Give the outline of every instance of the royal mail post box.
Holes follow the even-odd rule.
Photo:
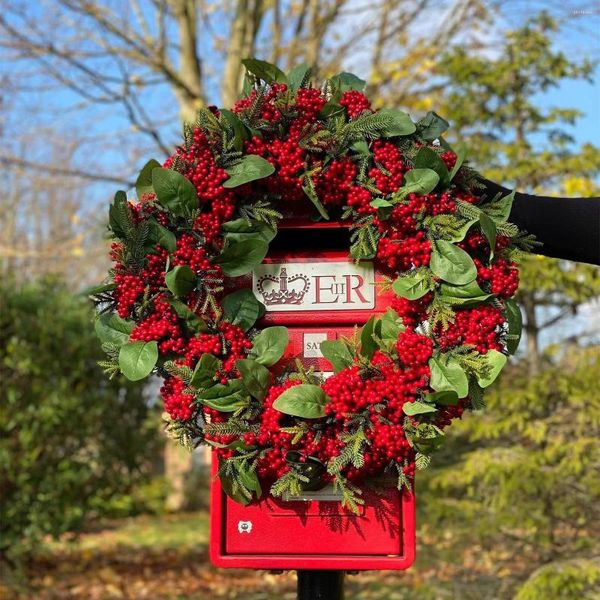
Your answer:
[[[329,487],[297,497],[284,499],[274,498],[267,493],[261,499],[246,506],[236,503],[225,494],[216,475],[217,465],[213,460],[211,492],[211,536],[210,553],[212,562],[218,567],[276,569],[336,569],[340,570],[405,569],[415,560],[415,494],[397,490],[394,482],[363,489],[364,504],[358,516],[341,507],[340,497]],[[259,325],[285,325],[289,329],[290,340],[283,364],[299,358],[305,366],[314,368],[326,377],[331,374],[331,365],[322,357],[319,346],[322,341],[352,335],[355,325],[361,326],[374,314],[383,312],[389,307],[390,295],[382,293],[376,285],[384,279],[369,261],[356,265],[348,255],[347,231],[338,224],[304,224],[293,224],[278,236],[281,240],[263,263],[251,275],[235,280],[235,287],[250,287],[267,309]]]

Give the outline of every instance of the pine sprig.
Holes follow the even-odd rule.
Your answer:
[[[357,260],[373,258],[376,253],[380,234],[378,230],[373,224],[374,219],[373,215],[367,215],[356,220],[351,228],[351,240],[350,255]]]
[[[283,432],[287,433],[293,436],[291,441],[292,445],[297,444],[304,436],[309,430],[309,426],[304,423],[295,426],[289,427],[283,427],[279,429]]]
[[[242,113],[245,124],[252,129],[256,129],[259,127],[261,119],[262,111],[265,101],[265,93],[262,87],[258,89],[258,90],[248,109]]]
[[[338,455],[328,464],[328,472],[333,475],[339,474],[346,467],[351,464],[355,468],[360,469],[364,464],[364,451],[367,444],[367,438],[363,427],[359,427],[357,430],[351,433],[341,434],[340,439],[346,444]]]
[[[346,508],[354,514],[360,514],[360,507],[365,504],[364,499],[361,498],[362,492],[358,487],[352,484],[341,474],[337,474],[333,481],[334,491],[339,491],[342,495],[342,499],[341,501],[342,507]]]
[[[469,345],[463,345],[452,349],[445,355],[449,358],[451,357],[455,359],[466,372],[477,376],[481,378],[487,377],[491,370],[491,366],[483,359],[481,354]]]
[[[303,485],[309,482],[309,478],[303,475],[294,469],[291,470],[275,481],[272,485],[270,489],[271,494],[275,497],[298,496],[302,495],[303,491]]]
[[[283,217],[283,215],[272,207],[271,203],[265,200],[260,200],[251,205],[245,205],[240,208],[240,216],[249,221],[253,220],[263,222],[276,231],[277,229],[278,223]]]
[[[415,466],[417,470],[423,470],[429,467],[431,462],[431,458],[429,455],[421,453],[422,452],[417,452],[415,456]]]
[[[431,304],[429,319],[431,330],[435,330],[439,325],[444,331],[455,321],[455,315],[454,311],[449,303],[445,301],[442,297],[435,295]]]
[[[405,489],[409,491],[413,489],[409,478],[404,471],[404,467],[409,465],[405,460],[403,464],[395,463],[394,464],[398,474],[397,487],[398,490],[402,491]]]
[[[425,217],[424,224],[428,231],[427,235],[430,240],[438,239],[451,240],[458,236],[464,226],[473,219],[461,217],[453,214],[442,214],[434,217]]]
[[[172,361],[166,361],[163,366],[163,367],[168,374],[172,376],[181,379],[188,386],[190,382],[193,374],[193,372],[191,368],[183,365],[179,365]]]
[[[482,210],[475,205],[460,199],[455,199],[456,210],[456,214],[461,216],[468,220],[479,219]]]
[[[472,381],[469,387],[469,397],[471,404],[472,410],[481,410],[485,409],[486,405],[483,388],[480,387],[476,381]]]
[[[216,423],[206,423],[204,430],[206,434],[217,436],[240,436],[249,432],[258,432],[259,426],[257,425],[251,425],[239,419],[231,418],[228,421]]]

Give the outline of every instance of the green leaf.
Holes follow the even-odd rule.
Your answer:
[[[262,496],[262,489],[257,475],[255,471],[249,468],[251,467],[245,468],[241,465],[239,465],[238,469],[240,481],[244,487],[255,494],[257,499]]]
[[[318,197],[315,190],[313,186],[308,184],[304,184],[302,188],[306,195],[317,209],[322,218],[329,220],[329,216],[325,208]]]
[[[320,348],[324,358],[331,363],[335,373],[336,373],[352,365],[354,360],[354,358],[347,345],[341,340],[326,340],[320,343]]]
[[[233,143],[234,147],[238,152],[243,150],[244,141],[250,139],[250,132],[236,114],[226,109],[220,109],[220,120],[226,122],[233,131],[234,135]]]
[[[436,172],[439,177],[439,183],[437,187],[445,188],[449,185],[450,177],[448,170],[445,163],[435,151],[427,146],[423,146],[418,152],[415,158],[414,165],[416,169],[430,169]]]
[[[155,341],[146,342],[140,341],[136,341],[124,344],[120,349],[118,361],[121,371],[126,378],[132,381],[137,381],[142,379],[149,375],[155,366],[158,359],[158,343]]]
[[[264,306],[257,299],[251,289],[241,289],[230,294],[224,297],[221,302],[224,318],[229,322],[240,327],[246,332],[254,325],[256,321],[264,312]]]
[[[77,295],[85,297],[93,296],[113,290],[117,287],[115,283],[105,283],[107,284],[102,284],[94,286],[87,288],[82,292]]]
[[[358,140],[352,143],[350,147],[351,149],[359,154],[366,155],[370,155],[370,151],[369,146],[365,139],[361,139],[363,140]]]
[[[432,141],[439,138],[449,127],[449,123],[444,119],[431,110],[417,124],[419,131],[419,135],[424,139],[428,141]]]
[[[505,302],[505,315],[508,326],[508,335],[511,336],[507,341],[507,349],[510,354],[514,354],[518,347],[522,332],[522,314],[519,306],[513,299],[507,299]]]
[[[127,239],[126,233],[130,227],[130,223],[127,217],[128,213],[128,202],[126,193],[120,190],[116,192],[113,203],[109,206],[109,226],[114,235],[123,240]]]
[[[381,325],[381,329],[377,331],[377,332],[385,345],[385,350],[389,351],[396,343],[399,334],[405,330],[405,327],[397,312],[390,308],[382,316],[380,320]]]
[[[483,302],[494,296],[491,294],[486,294],[480,287],[475,279],[467,284],[458,286],[445,283],[442,283],[440,287],[440,292],[442,296],[450,301],[456,300],[461,302],[455,302],[461,306],[467,306]]]
[[[215,262],[221,266],[225,275],[232,277],[237,277],[251,272],[256,266],[260,264],[265,257],[268,251],[268,243],[254,237],[240,242],[232,243],[225,247]]]
[[[289,83],[289,87],[294,91],[300,88],[306,82],[310,80],[311,68],[307,64],[303,63],[295,67],[288,73],[287,78]]]
[[[481,207],[496,224],[502,224],[508,221],[511,212],[515,194],[515,190],[497,201],[482,205]]]
[[[412,193],[420,195],[424,195],[433,191],[439,183],[439,175],[431,169],[413,169],[407,172],[404,177],[404,181],[403,185],[396,194],[403,198]]]
[[[392,286],[394,293],[409,300],[416,300],[422,297],[434,288],[434,286],[429,268],[419,268],[410,272],[406,275],[401,276],[396,279]]]
[[[288,80],[284,72],[282,71],[276,66],[268,62],[253,58],[246,58],[241,61],[244,66],[247,70],[258,78],[263,80],[266,83],[287,83]]]
[[[493,259],[496,241],[497,229],[496,224],[488,215],[481,211],[479,218],[479,222],[481,231],[487,240],[490,246],[490,260]]]
[[[180,297],[185,296],[191,292],[196,287],[197,281],[197,277],[193,270],[188,265],[180,265],[165,274],[165,282],[167,287],[175,296]]]
[[[221,365],[221,361],[213,355],[209,353],[204,353],[196,365],[191,379],[189,384],[197,389],[213,387],[215,375]]]
[[[282,357],[288,344],[289,338],[289,334],[287,328],[282,326],[277,326],[264,329],[253,339],[253,346],[248,356],[264,366],[271,366],[277,363]]]
[[[251,359],[243,359],[235,361],[236,367],[240,372],[244,386],[249,393],[255,398],[262,401],[266,396],[271,380],[271,373],[266,367]]]
[[[404,413],[408,416],[412,416],[420,414],[432,413],[437,412],[437,408],[434,406],[424,402],[418,401],[414,401],[405,403],[402,408]]]
[[[208,389],[199,391],[197,395],[198,401],[203,404],[221,412],[234,412],[247,404],[248,398],[244,391],[243,385],[241,379],[229,380],[226,384],[217,384]]]
[[[173,232],[163,226],[153,218],[149,218],[148,221],[150,237],[162,246],[166,250],[171,253],[175,252],[176,248],[176,238]]]
[[[141,199],[144,194],[153,193],[154,191],[152,180],[152,173],[155,168],[161,168],[160,163],[154,159],[150,159],[143,167],[136,181],[135,187],[138,199]]]
[[[320,418],[325,416],[325,406],[329,399],[323,390],[319,386],[307,384],[301,384],[290,388],[285,391],[277,398],[273,404],[273,408],[285,414],[310,419]]]
[[[95,321],[95,330],[98,337],[102,343],[112,343],[121,346],[129,341],[129,337],[134,328],[135,324],[132,322],[124,320],[115,313],[104,313]]]
[[[239,488],[239,484],[235,484],[233,476],[224,469],[223,464],[226,460],[219,458],[219,469],[218,474],[222,489],[230,498],[239,504],[246,506],[250,503],[252,499],[242,492]],[[236,471],[239,478],[239,468],[235,462],[236,466]]]
[[[483,377],[476,374],[477,381],[482,388],[486,388],[492,384],[498,376],[501,371],[504,367],[507,361],[507,356],[500,352],[495,350],[488,350],[485,354],[481,355],[481,359],[489,366],[489,372]]]
[[[235,220],[223,223],[222,228],[225,233],[225,237],[226,241],[238,242],[253,238],[261,240],[267,243],[271,242],[276,237],[276,231],[270,227],[267,223],[260,221],[252,220],[248,220],[244,218],[240,218]]]
[[[178,317],[184,320],[188,328],[193,331],[207,331],[207,326],[204,320],[202,319],[183,302],[173,298],[171,298],[166,300],[174,310]]]
[[[455,391],[461,399],[468,395],[468,380],[467,375],[461,366],[455,359],[451,358],[447,360],[441,357],[433,357],[429,361],[429,365],[431,373],[430,383],[430,387],[436,391]]]
[[[382,198],[377,198],[370,203],[370,207],[371,206],[375,208],[387,208],[392,207],[395,205]]]
[[[194,186],[189,180],[179,173],[170,169],[154,168],[152,171],[152,184],[157,197],[158,202],[176,216],[186,217],[190,215],[193,210],[199,208],[199,201]]]
[[[373,334],[375,333],[375,326],[377,319],[373,315],[362,328],[360,338],[360,351],[361,355],[369,359],[371,359],[373,355],[378,348],[377,344],[373,338]]]
[[[444,439],[444,435],[443,431],[431,423],[424,422],[419,424],[417,428],[416,433],[412,438],[412,442],[415,448],[423,453],[428,454],[439,448],[443,443]]]
[[[344,112],[344,108],[335,100],[331,99],[326,103],[318,114],[318,118],[325,120],[333,116]]]
[[[456,159],[455,164],[450,173],[449,178],[451,181],[458,172],[465,160],[467,151],[466,148],[463,144],[457,144],[456,150],[452,150],[455,152],[457,158]]]
[[[347,72],[342,72],[330,78],[330,82],[334,88],[338,89],[342,92],[355,90],[354,91],[363,92],[366,87],[366,82],[355,75]]]
[[[276,170],[270,162],[263,158],[254,154],[250,154],[245,156],[237,163],[226,170],[230,177],[223,183],[223,187],[228,188],[234,188],[244,184],[270,176]]]
[[[430,393],[426,395],[426,399],[430,402],[442,405],[454,405],[458,404],[459,399],[458,394],[454,391],[446,390],[448,391],[443,391]]]
[[[376,115],[380,117],[386,117],[389,121],[389,125],[381,132],[381,136],[386,138],[389,137],[404,136],[412,134],[416,131],[416,126],[408,114],[397,109],[389,108],[385,108],[378,111]]]
[[[469,254],[457,246],[449,242],[442,240],[438,240],[434,242],[430,262],[430,270],[437,276],[447,282],[457,285],[464,285],[474,280],[477,275],[477,269],[472,259]]]

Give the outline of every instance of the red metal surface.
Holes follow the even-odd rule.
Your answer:
[[[237,504],[225,495],[217,479],[213,479],[211,494],[211,526],[210,557],[215,566],[229,568],[287,569],[397,570],[406,569],[413,563],[415,555],[415,502],[414,495],[391,488],[381,491],[364,490],[365,505],[360,515],[351,515],[336,501],[283,501],[267,497],[247,506]],[[216,473],[216,467],[213,463],[213,477]]]
[[[354,515],[342,508],[340,501],[331,496],[309,499],[279,500],[268,495],[246,507],[238,504],[226,496],[216,475],[217,467],[213,460],[211,491],[211,523],[210,558],[217,567],[270,569],[397,570],[409,568],[415,557],[415,495],[398,491],[394,486],[377,491],[365,489],[363,497],[366,502],[359,515]],[[348,273],[352,272],[352,262],[346,250],[311,250],[307,251],[272,253],[264,262],[269,265],[281,265],[294,273],[298,294],[303,295],[301,276],[309,273],[310,285],[326,291],[328,285],[337,285],[327,296],[319,297],[312,286],[312,310],[290,310],[290,303],[281,311],[279,301],[272,305],[258,326],[289,325],[290,343],[279,366],[281,370],[298,358],[307,366],[328,375],[332,366],[320,355],[318,344],[323,340],[352,335],[354,326],[364,324],[373,314],[385,312],[393,294],[376,292],[374,298],[365,291],[358,276],[345,274],[343,263],[349,264]],[[320,247],[327,246],[327,231],[345,228],[337,223],[311,223],[305,220],[287,221],[284,226],[306,234],[307,248],[318,239]],[[253,281],[252,275],[227,281],[228,289],[254,287],[256,295],[263,294],[257,289],[258,275]],[[272,288],[276,294],[280,291],[281,267],[277,266],[269,271],[275,281]],[[383,281],[383,276],[375,271],[374,279],[377,284]],[[328,274],[332,263],[338,263],[334,274]],[[371,303],[361,301],[368,297],[372,299]],[[305,295],[302,300],[302,306],[307,304]],[[322,265],[315,271],[315,264]]]

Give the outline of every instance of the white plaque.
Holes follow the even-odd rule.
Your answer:
[[[306,358],[321,358],[323,355],[320,349],[320,343],[327,340],[327,333],[303,333],[303,356]]]
[[[253,272],[252,287],[254,294],[266,307],[268,312],[303,311],[373,310],[375,306],[375,277],[373,264],[368,262],[357,265],[349,262],[319,262],[316,258],[314,262],[279,262],[259,265]]]

